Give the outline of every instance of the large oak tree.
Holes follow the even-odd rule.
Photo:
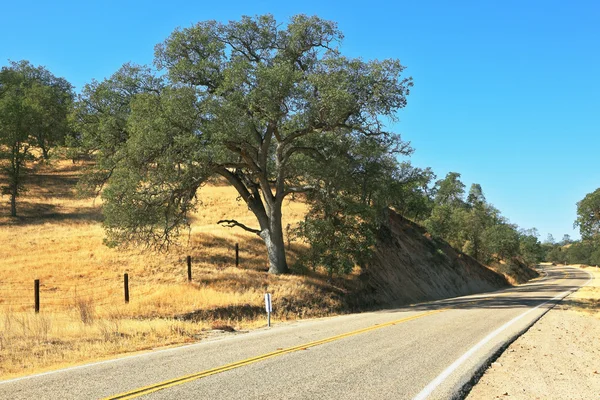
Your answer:
[[[306,193],[310,201],[323,203],[343,191],[355,191],[357,204],[374,204],[379,189],[373,186],[379,179],[373,179],[379,165],[390,164],[391,168],[383,168],[389,176],[394,176],[395,156],[409,153],[409,148],[397,135],[386,130],[384,123],[395,119],[395,112],[404,107],[412,80],[401,76],[404,68],[398,60],[368,61],[343,56],[338,48],[342,35],[334,22],[298,14],[282,27],[270,14],[223,24],[215,21],[201,22],[189,28],[175,30],[166,41],[156,46],[155,61],[157,72],[128,64],[106,81],[89,84],[81,96],[78,115],[83,140],[99,159],[90,183],[106,185],[103,194],[106,200],[104,211],[109,243],[115,244],[132,242],[167,243],[180,226],[186,226],[189,211],[194,208],[197,192],[210,178],[219,177],[231,184],[256,217],[256,226],[250,226],[232,218],[218,222],[257,234],[265,243],[272,274],[288,272],[282,228],[282,203],[291,194]],[[326,218],[330,207],[317,207]]]

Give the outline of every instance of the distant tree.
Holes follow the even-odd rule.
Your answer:
[[[507,260],[518,255],[519,253],[519,236],[515,226],[504,223],[496,224],[486,230],[484,240],[489,255],[495,255],[500,259]]]
[[[133,123],[129,123],[133,103],[135,98],[142,95],[159,94],[164,87],[164,79],[155,76],[150,68],[128,63],[123,66],[109,78],[101,82],[94,81],[85,85],[75,105],[74,119],[77,127],[78,135],[72,145],[77,152],[82,152],[94,156],[96,163],[80,180],[80,190],[93,194],[106,183],[116,170],[119,163],[125,160],[127,153],[125,144],[129,138]],[[183,108],[183,112],[190,111]]]
[[[564,234],[562,240],[558,243],[562,246],[564,246],[572,243],[572,240],[569,234]]]
[[[481,185],[475,183],[471,185],[468,196],[467,197],[467,203],[470,207],[474,207],[478,204],[482,204],[486,202],[486,201]]]
[[[600,189],[598,189],[593,192],[586,195],[582,200],[577,203],[577,218],[574,225],[579,227],[582,238],[591,238],[600,235]]]
[[[2,193],[10,196],[10,212],[13,217],[17,215],[16,199],[24,189],[23,176],[26,171],[26,162],[35,158],[30,149],[36,147],[40,149],[44,158],[48,158],[49,148],[63,141],[68,131],[68,116],[73,98],[72,87],[66,80],[56,77],[43,67],[36,67],[26,61],[12,62],[0,70],[0,160],[4,161],[3,168],[8,177],[8,184],[2,188]]]
[[[487,204],[480,184],[472,184],[467,200],[467,207],[468,211],[466,211],[463,225],[466,237],[469,243],[469,250],[468,254],[481,261],[485,261],[488,257],[482,254],[482,249],[485,231],[495,223],[495,218],[496,214],[494,209]]]
[[[339,208],[373,206],[388,197],[382,188],[393,170],[395,157],[409,153],[409,148],[396,134],[385,130],[383,122],[405,106],[412,80],[400,77],[404,68],[397,60],[365,61],[343,57],[336,46],[342,36],[335,23],[314,17],[297,15],[285,26],[278,24],[271,15],[266,15],[223,24],[213,21],[201,22],[189,28],[176,30],[165,42],[157,46],[155,64],[168,73],[162,83],[142,71],[126,68],[105,82],[92,84],[84,90],[78,119],[95,140],[99,166],[92,180],[97,184],[106,183],[104,213],[109,243],[168,243],[179,228],[186,225],[188,212],[196,206],[196,191],[211,179],[219,177],[233,186],[256,218],[258,227],[249,226],[231,218],[219,222],[230,227],[238,227],[258,235],[265,243],[272,274],[288,272],[282,229],[282,206],[284,198],[304,192],[324,224],[359,225],[368,212],[339,221]],[[328,233],[329,227],[315,225],[305,231]],[[371,180],[378,172],[384,171],[382,178]],[[337,250],[349,249],[350,245],[342,244]]]
[[[578,241],[573,243],[568,247],[563,250],[567,252],[568,256],[569,263],[584,264],[590,264],[591,255],[595,249],[595,247],[593,243],[589,241]]]
[[[600,266],[600,246],[597,242],[596,245],[590,255],[589,260],[589,264],[591,265]]]
[[[430,168],[423,169],[415,168],[406,163],[401,164],[402,178],[391,183],[391,189],[393,193],[392,205],[397,212],[410,219],[420,222],[430,217],[434,205],[433,196],[433,191],[431,185],[436,176]]]
[[[466,216],[463,212],[466,206],[464,199],[464,190],[465,186],[460,180],[460,174],[453,172],[449,172],[444,179],[436,181],[433,191],[433,207],[428,219],[424,221],[424,225],[432,235],[443,238],[455,247],[461,248],[464,241],[463,228],[466,222]]]
[[[436,182],[435,191],[435,200],[436,204],[441,205],[445,204],[456,205],[460,204],[464,202],[464,193],[465,185],[460,180],[460,174],[455,172],[449,172],[445,178]]]
[[[519,241],[520,253],[522,257],[524,262],[529,265],[536,264],[544,260],[545,256],[545,252],[543,246],[538,240],[539,234],[536,228],[526,230],[521,230],[519,233]]]
[[[568,264],[569,260],[568,249],[561,246],[557,245],[550,250],[547,254],[546,259],[547,261],[557,263],[564,264]]]
[[[552,245],[556,243],[554,238],[552,234],[550,232],[547,236],[545,243],[550,244]]]

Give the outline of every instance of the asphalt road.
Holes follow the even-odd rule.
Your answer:
[[[582,270],[566,267],[547,267],[545,276],[526,285],[490,293],[456,298],[397,309],[296,322],[176,348],[164,350],[37,375],[0,382],[0,399],[74,399],[146,397],[150,399],[380,399],[446,399],[459,397],[477,372],[483,368],[491,357],[543,315],[553,305],[588,281],[591,277]]]

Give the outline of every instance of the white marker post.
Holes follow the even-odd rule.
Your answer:
[[[265,306],[268,318],[268,327],[272,326],[271,325],[271,315],[272,309],[271,294],[267,293],[265,295]]]

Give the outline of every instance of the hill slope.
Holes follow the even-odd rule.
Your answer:
[[[381,228],[374,259],[362,276],[364,284],[363,295],[371,304],[405,304],[495,290],[510,285],[506,277],[483,265],[469,256],[459,252],[442,240],[432,238],[425,229],[390,210],[387,224]]]
[[[273,295],[274,323],[290,319],[330,315],[384,305],[408,303],[496,289],[508,285],[507,280],[441,241],[431,239],[423,228],[391,212],[388,224],[382,228],[374,260],[364,272],[332,279],[321,271],[304,271],[296,275],[268,276],[264,246],[254,234],[217,225],[218,219],[233,218],[252,225],[254,218],[237,196],[233,188],[215,183],[198,192],[201,204],[191,218],[192,228],[179,245],[162,254],[141,252],[137,249],[122,251],[107,248],[102,244],[101,199],[83,199],[76,196],[75,186],[85,166],[58,160],[50,165],[39,165],[27,179],[27,192],[18,200],[19,219],[8,218],[8,196],[0,196],[0,289],[0,377],[23,374],[158,346],[196,341],[213,333],[213,329],[243,329],[265,325],[263,296],[266,291]],[[305,204],[297,200],[284,203],[284,226],[292,226],[304,217],[307,209]],[[40,279],[41,313],[33,314],[33,279]],[[288,246],[291,265],[305,246],[289,238]],[[132,299],[126,304],[123,299],[123,273],[128,273]],[[187,282],[186,255],[193,259],[193,282]],[[235,266],[235,243],[240,243],[240,266]],[[503,265],[504,270],[525,271],[517,265]],[[0,175],[0,184],[7,178]]]

